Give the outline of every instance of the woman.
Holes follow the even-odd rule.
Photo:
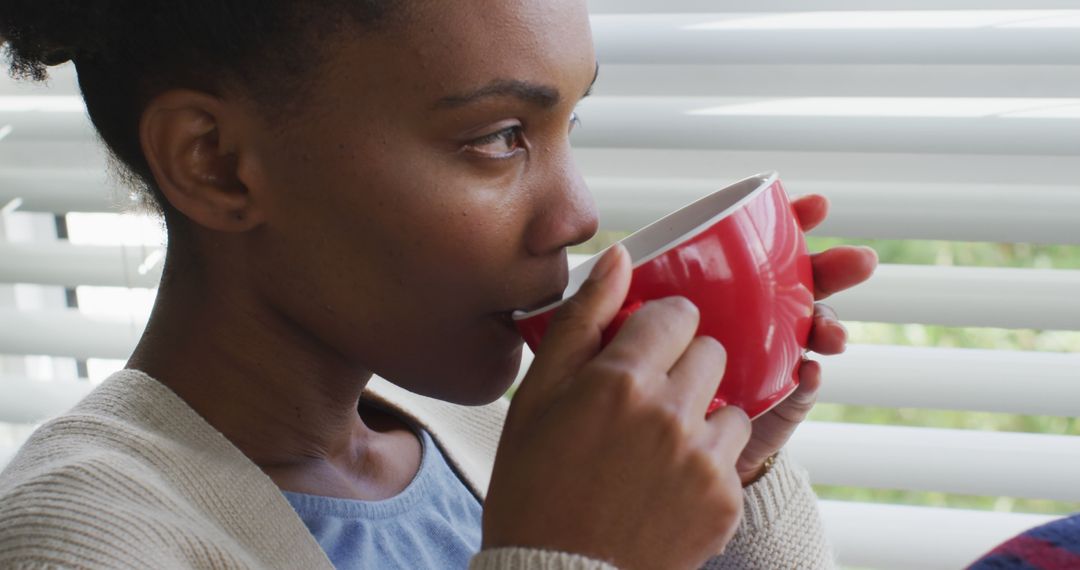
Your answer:
[[[694,337],[697,311],[682,299],[659,300],[640,310],[602,352],[598,332],[610,321],[628,290],[629,259],[615,248],[555,323],[508,413],[500,398],[515,377],[522,344],[508,318],[510,310],[542,305],[567,281],[566,247],[585,241],[597,230],[595,209],[571,156],[568,140],[576,106],[598,73],[584,2],[419,1],[209,2],[6,0],[0,7],[0,34],[8,39],[14,72],[42,79],[46,66],[73,59],[90,116],[105,143],[163,216],[169,233],[167,261],[152,318],[125,370],[109,379],[75,409],[38,430],[0,479],[0,566],[376,568],[693,568],[722,551],[709,567],[819,567],[831,564],[806,476],[778,452],[811,406],[820,383],[817,364],[803,364],[799,392],[751,427],[742,411],[729,407],[702,418],[724,368],[724,351],[714,340]],[[845,247],[814,258],[820,297],[865,280],[876,262],[872,252]],[[822,354],[842,351],[845,333],[830,310],[819,307],[811,347]],[[807,229],[825,217],[825,200],[813,196],[795,204]]]

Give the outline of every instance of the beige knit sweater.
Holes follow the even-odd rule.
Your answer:
[[[122,371],[109,378],[74,409],[38,429],[0,476],[0,568],[77,568],[100,569],[151,568],[254,568],[331,569],[329,560],[274,483],[263,472],[168,388],[139,371]],[[724,555],[711,560],[706,568],[832,568],[832,558],[824,538],[814,496],[803,473],[782,457],[771,473],[745,491],[745,517]],[[487,485],[506,408],[504,401],[480,408],[466,408],[411,394],[375,378],[364,397],[426,427],[468,487],[482,500]],[[471,570],[576,570],[609,569],[611,565],[571,554],[508,548],[480,552],[471,562]]]

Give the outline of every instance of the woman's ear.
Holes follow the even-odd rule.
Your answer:
[[[162,93],[149,102],[142,114],[139,127],[142,149],[158,186],[171,206],[195,223],[208,229],[225,232],[243,232],[258,226],[264,221],[264,209],[258,192],[244,184],[239,171],[241,153],[251,151],[243,145],[243,118],[240,110],[211,95],[197,91],[177,89]]]

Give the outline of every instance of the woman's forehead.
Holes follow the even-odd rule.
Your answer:
[[[470,91],[499,80],[547,84],[563,82],[579,83],[581,73],[591,73],[596,63],[585,0],[518,1],[496,0],[456,0],[452,2],[428,2],[415,12],[405,34],[412,49],[405,52],[404,64],[412,64],[419,75],[439,84],[442,98]]]
[[[321,81],[326,81],[325,88],[313,90],[307,110],[334,123],[344,119],[337,111],[345,111],[348,120],[379,121],[403,125],[402,121],[423,120],[461,99],[493,87],[534,87],[532,94],[555,91],[561,102],[579,100],[595,75],[596,62],[585,0],[516,1],[512,0],[455,0],[451,2],[417,2],[400,24],[385,33],[351,35],[331,51]]]

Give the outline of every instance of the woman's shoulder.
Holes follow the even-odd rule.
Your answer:
[[[132,456],[113,450],[95,448],[84,450],[73,456],[34,464],[17,459],[0,477],[0,568],[28,568],[61,567],[100,569],[150,567],[161,568],[212,567],[241,569],[261,567],[250,555],[252,549],[221,530],[220,521],[204,512],[179,490]],[[32,442],[26,451],[36,453]]]
[[[70,410],[40,426],[22,446],[0,478],[0,493],[10,486],[10,481],[30,477],[38,478],[60,470],[94,471],[99,468],[121,469],[135,477],[141,472],[136,466],[151,467],[165,457],[165,453],[183,455],[185,447],[208,440],[218,448],[221,444],[219,434],[167,388],[141,372],[124,370],[109,377]]]
[[[20,567],[46,563],[93,568],[121,567],[139,565],[139,549],[152,554],[156,550],[148,531],[162,526],[162,499],[171,494],[159,477],[133,454],[125,453],[119,448],[94,444],[102,440],[101,425],[92,418],[62,417],[43,426],[27,441],[0,476],[0,567]],[[95,434],[92,438],[75,436],[76,426]]]
[[[271,480],[230,443],[171,392],[145,375],[129,372],[110,378],[71,410],[38,428],[0,475],[0,568],[50,566],[100,568],[135,567],[197,567],[258,568],[275,559],[290,561],[296,567],[327,568],[325,557]]]
[[[186,461],[184,455],[197,456],[195,449],[185,450],[181,439],[168,427],[147,422],[145,416],[154,412],[140,409],[139,401],[144,395],[136,388],[119,397],[131,384],[122,380],[118,387],[111,377],[71,410],[43,424],[24,443],[0,475],[0,540],[11,539],[11,529],[30,524],[42,528],[78,521],[86,528],[122,527],[124,516],[139,512],[139,505],[160,505],[173,485],[163,472]]]

